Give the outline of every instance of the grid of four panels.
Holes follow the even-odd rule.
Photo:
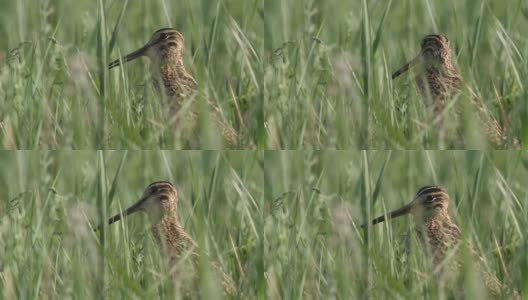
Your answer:
[[[28,0],[0,4],[0,23],[7,33],[0,46],[0,142],[2,146],[0,180],[0,293],[5,299],[48,298],[116,298],[295,299],[480,298],[521,299],[528,293],[528,245],[526,237],[528,195],[523,184],[528,178],[528,101],[523,79],[528,75],[528,42],[522,29],[528,27],[528,6],[523,1],[467,0],[454,2],[400,1],[275,0],[171,1],[43,1],[37,5]]]

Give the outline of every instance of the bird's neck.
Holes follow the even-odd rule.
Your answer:
[[[167,253],[171,259],[175,259],[180,256],[183,251],[188,247],[187,242],[187,236],[179,222],[175,211],[173,214],[166,214],[162,216],[160,220],[152,225],[152,231],[155,239],[157,243],[161,250]]]
[[[185,97],[190,95],[195,91],[197,86],[195,81],[189,74],[182,63],[168,61],[155,65],[153,72],[153,82],[157,91],[161,94],[163,90],[165,96],[170,100],[174,100],[178,101]]]
[[[417,82],[419,90],[422,95],[427,101],[432,100],[433,109],[435,111],[442,111],[449,96],[460,89],[462,80],[460,76],[456,70],[449,66],[440,65],[438,66],[427,66],[423,72],[417,76]]]
[[[186,70],[185,67],[181,61],[180,62],[169,59],[167,60],[158,60],[151,65],[152,70],[151,70],[153,74],[157,75],[157,77],[162,77],[162,78],[170,76],[176,76],[173,78],[180,78],[184,76],[189,76],[189,74]]]
[[[152,225],[158,227],[156,228],[161,229],[164,231],[165,235],[172,233],[177,236],[178,232],[177,228],[181,228],[177,217],[175,216],[165,216],[157,223],[158,224]]]
[[[452,223],[450,218],[448,214],[440,213],[436,213],[438,214],[431,215],[424,218],[422,226],[429,227],[444,227],[448,226]]]
[[[417,225],[416,230],[418,237],[424,244],[428,244],[427,248],[431,251],[433,261],[438,262],[442,261],[446,252],[458,242],[461,234],[457,226],[451,222],[449,215],[445,214],[446,215],[437,215],[428,217],[423,220],[423,223]]]
[[[446,230],[449,231],[452,226],[457,226],[452,223],[448,213],[446,210],[435,210],[427,214],[423,214],[418,217],[417,229],[420,233],[430,237],[439,234],[443,234]]]
[[[461,80],[461,76],[451,63],[442,63],[444,64],[429,65],[425,67],[425,72],[428,74],[427,78],[434,78],[437,80],[441,80],[446,82],[450,82],[457,83]]]

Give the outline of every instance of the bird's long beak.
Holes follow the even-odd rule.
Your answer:
[[[148,44],[141,48],[125,56],[115,60],[110,63],[109,62],[108,68],[110,69],[114,67],[118,66],[142,56],[146,55],[147,52],[150,45]]]
[[[396,210],[390,212],[386,215],[383,215],[376,218],[371,221],[372,226],[373,225],[395,218],[411,213],[413,208],[416,204],[416,203],[413,199],[413,201],[406,205]],[[365,229],[365,224],[361,226]]]
[[[402,67],[392,74],[392,79],[394,79],[398,77],[400,75],[404,73],[410,69],[411,67],[420,62],[421,55],[418,55],[410,61],[404,65]]]
[[[376,218],[372,220],[372,225],[388,220],[401,216],[405,215],[411,212],[412,208],[412,203],[410,203],[396,210],[392,211],[386,215],[383,215]]]
[[[144,202],[145,202],[147,198],[143,197],[133,205],[127,209],[116,215],[112,217],[107,221],[109,225],[115,222],[120,220],[125,217],[136,212],[144,210]]]

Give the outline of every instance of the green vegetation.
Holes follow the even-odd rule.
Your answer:
[[[528,91],[524,80],[528,75],[528,43],[525,32],[528,27],[528,5],[524,0],[404,1],[373,1],[306,0],[302,1],[266,1],[264,31],[266,67],[264,77],[266,89],[264,107],[267,135],[267,147],[275,149],[424,149],[483,149],[488,147],[474,110],[470,106],[469,93],[465,92],[453,99],[461,108],[452,107],[444,113],[449,117],[444,128],[428,115],[415,87],[412,72],[392,81],[390,75],[419,52],[421,39],[427,34],[441,32],[447,36],[456,55],[456,65],[460,70],[467,86],[474,90],[490,112],[506,130],[508,138],[528,141]],[[461,129],[462,141],[450,132],[451,118],[456,108],[462,111]]]
[[[105,229],[103,236],[91,230],[102,220],[129,206],[141,197],[145,187],[156,180],[171,180],[179,193],[178,212],[182,225],[208,256],[200,270],[200,287],[202,295],[222,295],[211,283],[219,284],[210,275],[210,262],[218,264],[226,274],[232,277],[239,292],[243,297],[252,298],[264,295],[265,291],[262,228],[263,173],[262,168],[263,152],[237,152],[188,151],[168,152],[106,152],[84,151],[50,152],[18,152],[0,153],[1,170],[0,175],[0,298],[5,299],[131,299],[174,299],[174,295],[180,295],[181,290],[175,289],[170,278],[163,272],[166,268],[150,232],[148,219],[142,214],[136,214]]]
[[[143,58],[116,69],[107,70],[107,63],[144,45],[157,29],[173,26],[185,36],[185,64],[199,85],[198,102],[213,99],[221,108],[226,120],[241,134],[243,143],[250,144],[262,144],[264,140],[262,101],[263,3],[257,0],[229,0],[212,3],[205,1],[94,1],[90,0],[72,1],[40,1],[23,0],[19,1],[3,1],[0,5],[0,24],[3,35],[0,44],[0,141],[3,149],[55,149],[59,148],[90,149],[157,149],[161,148],[178,149],[217,149],[222,147],[216,127],[210,120],[205,104],[200,106],[199,130],[190,137],[186,137],[187,124],[182,124],[175,130],[166,107],[152,90],[148,58]]]
[[[528,144],[528,42],[528,6],[526,0],[376,1],[305,0],[297,1],[261,0],[181,1],[19,0],[0,3],[0,134],[0,149],[39,149],[33,152],[0,152],[0,298],[151,299],[193,298],[186,288],[174,283],[151,235],[148,218],[138,214],[96,232],[93,228],[138,200],[146,186],[157,180],[171,180],[179,192],[178,215],[183,226],[199,245],[198,288],[202,299],[221,298],[219,280],[215,280],[213,262],[232,278],[241,299],[449,299],[454,298],[481,299],[487,292],[477,269],[484,264],[504,285],[504,290],[528,295],[527,205],[528,153],[463,151],[359,151],[346,149],[491,149],[477,112],[471,103],[473,92],[506,132],[506,148],[515,140]],[[411,215],[364,230],[359,225],[411,201],[419,187],[439,184],[449,191],[451,218],[462,230],[464,242],[483,257],[480,262],[467,247],[456,253],[460,268],[448,278],[437,278],[426,254],[411,233],[408,244],[403,237],[414,225]],[[157,29],[173,26],[185,37],[184,64],[199,85],[197,94],[184,102],[178,116],[171,115],[161,96],[153,91],[149,60],[143,57],[108,71],[108,63],[143,46]],[[439,116],[432,116],[416,89],[413,70],[392,81],[391,74],[419,53],[421,39],[429,33],[443,33],[450,39],[454,62],[464,78],[464,87]],[[294,149],[290,151],[94,151],[98,149],[220,149],[226,148],[206,101],[217,103],[223,117],[240,135],[240,148]],[[197,123],[187,122],[191,107],[197,108]],[[51,151],[47,149],[86,149],[90,151]]]
[[[528,156],[519,152],[498,151],[489,153],[465,151],[432,152],[396,151],[341,151],[301,152],[277,151],[265,153],[265,189],[266,207],[265,234],[266,246],[265,255],[269,297],[276,299],[369,299],[432,299],[446,299],[458,291],[456,286],[462,286],[466,299],[481,299],[486,290],[475,269],[479,263],[486,264],[504,284],[507,290],[515,289],[525,296],[528,291],[528,246],[525,229],[528,225],[526,182],[528,182]],[[411,243],[409,256],[405,254],[404,235],[414,224],[412,216],[403,217],[371,227],[368,240],[360,226],[364,222],[410,202],[420,187],[434,184],[444,186],[450,194],[450,216],[462,231],[463,237],[484,259],[481,263],[469,253],[463,252],[460,283],[441,288],[447,282],[439,282],[428,267],[428,261],[416,240]]]

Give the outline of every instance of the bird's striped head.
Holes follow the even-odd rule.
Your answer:
[[[179,60],[183,52],[184,39],[181,33],[172,28],[164,28],[155,32],[147,44],[147,45],[152,53],[148,56],[153,55],[156,57],[166,57],[172,55],[176,55]]]
[[[437,186],[425,186],[419,190],[413,200],[408,204],[399,209],[393,211],[385,215],[380,216],[372,221],[372,224],[376,224],[387,220],[408,214],[412,214],[415,216],[424,220],[428,218],[441,216],[442,217],[448,217],[448,208],[449,196],[447,192],[444,188]]]
[[[444,188],[437,186],[425,186],[418,191],[414,199],[411,203],[415,212],[426,213],[426,215],[435,214],[440,213],[447,212],[449,200],[449,196],[447,192]]]
[[[426,65],[431,65],[435,66],[445,64],[446,62],[450,62],[451,53],[450,44],[448,39],[445,35],[441,34],[431,34],[424,37],[421,42],[421,55],[423,60]]]
[[[109,219],[108,224],[110,224],[121,219],[122,218],[139,211],[146,213],[152,221],[156,221],[165,215],[169,214],[175,216],[177,212],[177,192],[174,186],[169,181],[157,181],[150,184],[145,190],[141,198],[133,205],[124,211],[116,215]]]
[[[166,181],[158,181],[150,184],[145,190],[142,199],[153,199],[153,202],[159,203],[164,211],[169,211],[173,212],[177,210],[177,192],[174,186],[170,182]]]
[[[145,45],[139,49],[133,52],[128,54],[121,58],[111,62],[109,65],[109,69],[120,65],[142,56],[147,56],[156,63],[164,62],[180,64],[182,60],[182,56],[184,45],[184,39],[181,33],[172,28],[164,28],[156,31]]]
[[[448,38],[442,34],[429,34],[422,39],[421,44],[421,50],[419,54],[392,74],[392,79],[396,78],[407,71],[416,64],[423,64],[425,68],[436,68],[440,67],[447,68],[451,68],[451,51]]]

